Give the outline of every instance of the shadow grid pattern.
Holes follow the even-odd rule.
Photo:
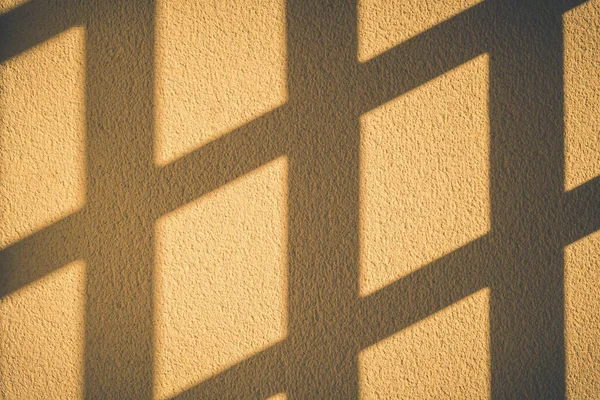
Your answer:
[[[87,195],[85,208],[0,251],[0,296],[5,296],[77,259],[86,260],[85,398],[152,398],[153,385],[153,224],[158,218],[230,182],[282,155],[289,161],[288,248],[288,338],[177,395],[183,399],[265,398],[284,391],[289,399],[353,399],[359,396],[358,352],[486,287],[490,287],[491,398],[559,399],[565,397],[563,247],[600,229],[600,178],[596,178],[568,192],[564,192],[563,51],[562,14],[582,2],[487,0],[363,63],[357,61],[357,3],[350,1],[318,0],[287,0],[286,9],[289,102],[167,165],[158,167],[153,163],[154,105],[154,0],[109,1],[32,0],[0,16],[0,60],[4,62],[75,25],[86,28],[86,107]],[[490,59],[489,84],[491,225],[489,233],[366,297],[358,296],[360,116],[486,52]]]

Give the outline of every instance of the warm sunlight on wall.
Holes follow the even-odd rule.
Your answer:
[[[287,167],[285,158],[280,158],[218,190],[162,218],[157,225],[156,346],[156,394],[159,399],[171,396],[206,379],[212,375],[284,338],[286,334],[287,309],[286,220]]]
[[[83,28],[73,28],[0,65],[0,222],[0,249],[7,247],[82,207],[85,194],[85,172],[84,43],[85,33]],[[0,299],[0,397],[8,399],[77,398],[82,396],[84,329],[84,262],[75,262]],[[38,265],[22,265],[18,267],[36,269]],[[3,2],[3,11],[9,5]]]
[[[489,229],[489,176],[488,57],[483,55],[411,92],[388,103],[363,116],[361,122],[361,266],[360,295],[367,295],[401,278],[430,262],[486,233]]]
[[[570,190],[600,175],[600,0],[592,0],[570,11],[563,17],[565,34],[565,190]],[[565,250],[565,324],[567,383],[567,396],[572,399],[596,398],[600,390],[600,234],[597,232],[568,246]]]
[[[413,0],[359,0],[359,19],[358,23],[359,37],[359,61],[366,61],[403,42],[482,1],[480,0],[437,0],[433,1]]]
[[[41,399],[58,398],[71,399],[82,398],[83,384],[84,316],[84,302],[85,264],[78,260],[0,300],[0,399]]]
[[[600,231],[584,237],[599,225],[573,217],[564,227],[561,206],[581,205],[581,215],[593,217],[600,173],[600,0],[590,0],[564,14],[565,198],[555,188],[563,154],[546,154],[527,147],[544,139],[519,135],[519,127],[538,127],[545,107],[560,114],[560,77],[559,49],[528,59],[542,35],[518,36],[530,19],[558,39],[559,16],[518,15],[512,7],[479,0],[358,0],[358,10],[333,0],[314,9],[297,0],[151,0],[147,2],[35,0],[0,0],[0,42],[9,44],[0,67],[0,400],[99,397],[107,393],[144,393],[163,400],[191,388],[227,392],[240,382],[271,400],[284,400],[316,377],[317,367],[295,382],[304,369],[340,350],[331,364],[346,362],[353,379],[345,390],[360,390],[361,399],[490,398],[492,372],[496,394],[516,348],[527,354],[527,344],[503,347],[525,324],[503,325],[515,317],[500,303],[523,304],[501,295],[527,287],[535,275],[521,274],[516,281],[498,262],[487,262],[498,254],[514,261],[510,241],[525,239],[529,225],[544,237],[525,241],[525,265],[548,249],[560,260],[561,237],[582,238],[564,248],[566,394],[573,399],[596,398],[600,385]],[[490,59],[493,63],[493,110],[510,120],[493,120],[495,192],[502,207],[517,207],[507,220],[536,206],[532,193],[549,195],[538,204],[550,205],[513,232],[506,222],[490,228]],[[461,255],[422,270],[424,266],[487,234],[470,254],[488,268],[466,285],[461,274],[443,278]],[[545,315],[531,325],[545,342],[561,343],[562,335],[543,335],[543,324],[560,328],[562,308],[555,302],[556,315]],[[465,38],[486,29],[491,18],[494,34],[483,34],[473,50],[446,40],[449,31]],[[539,347],[533,356],[548,355],[562,369],[562,349]],[[287,62],[300,88],[287,105]],[[275,109],[274,116],[224,138],[231,131]],[[433,31],[424,32],[472,7],[475,12]],[[552,178],[529,191],[529,172]],[[510,165],[531,150],[537,165]],[[513,103],[507,89],[526,84]],[[310,264],[324,252],[317,238],[334,254]],[[318,200],[336,199],[339,213]],[[543,224],[568,231],[543,232]],[[490,293],[499,286],[490,315]],[[319,376],[326,387],[334,373]],[[288,239],[293,251],[288,275]],[[529,71],[531,76],[510,75],[510,71]],[[544,98],[522,99],[528,91]],[[432,313],[469,292],[468,297]],[[351,22],[358,20],[358,42]],[[337,273],[326,276],[315,265]],[[495,341],[490,349],[490,320]],[[339,142],[327,134],[340,131]],[[516,21],[502,20],[502,11]],[[332,160],[321,157],[332,149]]]
[[[586,3],[566,13],[563,18],[565,38],[564,58],[565,80],[565,183],[567,191],[580,185],[600,174],[600,0],[591,0]]]
[[[286,77],[285,5],[283,0],[203,1],[159,0],[157,6],[156,30],[157,118],[156,123],[157,133],[155,157],[159,164],[165,164],[217,138],[228,131],[284,103],[287,97]]]
[[[597,232],[565,248],[565,318],[567,377],[567,393],[570,399],[592,399],[600,394],[600,232]]]
[[[85,31],[81,28],[73,28],[0,65],[0,217],[2,224],[0,231],[0,249],[19,240],[77,210],[83,206],[85,193],[85,153],[84,62],[85,58],[84,47]]]
[[[489,311],[489,289],[483,289],[416,324],[362,351],[360,355],[360,398],[364,400],[387,399],[486,399],[490,397]]]

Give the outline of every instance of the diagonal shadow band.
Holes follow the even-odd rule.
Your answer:
[[[97,2],[63,3],[63,9],[49,1],[35,0],[0,16],[0,60],[6,60],[74,25],[84,23],[87,29],[88,204],[85,209],[0,251],[3,297],[79,257],[88,261],[85,372],[86,397],[95,398],[100,393],[140,398],[151,397],[153,374],[152,221],[282,155],[289,156],[289,206],[290,336],[284,341],[238,364],[181,394],[181,398],[265,397],[285,390],[290,398],[358,398],[358,352],[484,287],[491,287],[492,397],[498,399],[517,396],[564,398],[564,369],[562,247],[600,229],[600,178],[563,194],[562,41],[561,13],[578,4],[538,2],[526,5],[508,1],[490,1],[477,5],[365,63],[357,63],[356,3],[350,2],[289,0],[287,4],[289,103],[241,127],[164,167],[153,166],[153,2],[149,0],[117,5]],[[365,298],[358,298],[359,115],[411,90],[485,52],[491,53],[490,88],[492,229],[489,234],[429,264],[414,273]],[[515,99],[529,105],[527,109],[518,108]],[[190,171],[198,171],[189,179],[180,179]]]
[[[0,62],[4,62],[24,52],[74,26],[84,24],[83,2],[76,0],[58,1],[46,0],[32,0],[0,15]]]
[[[87,233],[79,227],[88,225],[86,211],[82,210],[59,221],[0,251],[0,264],[2,268],[2,280],[0,284],[0,297],[4,297],[21,288],[74,261],[85,257],[91,251],[83,249],[80,238]],[[597,177],[566,193],[563,202],[562,245],[566,246],[600,230],[600,208],[597,204],[600,197],[600,178]],[[230,172],[223,166],[217,167],[223,180],[216,180],[198,191],[199,195],[185,194],[169,203],[156,206],[153,210],[161,210],[160,215],[179,206],[179,199],[191,197],[195,199],[239,177],[255,168],[256,162],[268,163],[272,158],[266,157],[257,161],[251,161],[249,166],[237,166],[237,170]],[[198,164],[204,159],[198,151],[193,153],[193,160],[179,161],[183,164]],[[182,186],[179,192],[194,191],[194,185]],[[447,256],[455,257],[455,253],[464,254],[465,249],[458,249]],[[179,193],[172,185],[167,190],[171,193]],[[477,249],[476,254],[487,254],[483,249]],[[273,153],[265,152],[276,158],[279,152],[275,151]],[[208,146],[220,146],[217,141]],[[168,183],[161,183],[159,187],[167,187]],[[171,173],[163,175],[166,182],[170,181],[166,178]],[[37,266],[32,269],[24,268],[24,266]],[[423,269],[438,262],[434,261]],[[219,152],[211,151],[211,155]],[[391,289],[384,289],[382,293]],[[181,169],[187,168],[181,165]]]
[[[289,123],[286,119],[289,113],[287,105],[283,105],[209,143],[179,159],[157,169],[155,186],[162,201],[154,206],[158,217],[176,209],[238,178],[288,152],[287,145],[287,134]],[[240,148],[247,148],[247,153],[242,156],[240,152]],[[199,171],[191,176],[187,171]]]

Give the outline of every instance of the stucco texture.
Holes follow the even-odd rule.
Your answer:
[[[593,399],[600,395],[600,0],[485,0],[244,0],[200,1],[166,0],[0,0],[0,399],[521,399]]]

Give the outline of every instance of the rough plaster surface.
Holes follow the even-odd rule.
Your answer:
[[[285,338],[286,334],[286,300],[287,294],[286,249],[286,164],[283,158],[274,161],[199,200],[163,217],[156,225],[157,241],[156,342],[157,398],[167,398],[184,390]]]
[[[0,4],[0,9],[2,12],[6,12],[11,10],[27,2],[27,0],[3,0]]]
[[[565,35],[565,189],[570,190],[600,175],[600,80],[600,1],[596,0],[582,5],[565,14],[563,19]],[[600,234],[597,232],[565,248],[565,319],[567,374],[567,393],[570,399],[595,398],[600,391],[600,328]]]
[[[566,333],[567,355],[567,392],[570,399],[583,399],[597,397],[600,392],[600,339],[600,266],[600,233],[597,232],[567,247],[565,251]]]
[[[156,161],[165,164],[217,138],[224,133],[284,103],[286,98],[285,5],[283,0],[253,1],[212,1],[190,2],[175,0],[164,0],[157,3],[156,51],[157,55],[157,108]],[[198,132],[194,136],[188,132]]]
[[[206,148],[223,149],[227,132],[289,101],[287,90],[286,14],[284,2],[180,2],[159,0],[155,20],[147,4],[132,2],[117,6],[99,2],[72,5],[90,26],[70,28],[2,62],[0,69],[0,245],[2,268],[0,311],[0,399],[167,398],[217,376],[224,382],[245,361],[299,335],[290,331],[288,274],[289,162],[284,156],[263,165],[248,155],[256,165],[241,176],[194,199],[180,182],[193,182],[200,169],[176,167],[187,154]],[[490,232],[488,108],[488,56],[483,54],[364,114],[360,120],[360,273],[353,290],[366,301],[399,280],[419,272],[422,266]],[[360,398],[490,398],[490,289],[484,288],[401,330],[357,351]],[[599,109],[600,105],[600,0],[592,0],[565,14],[565,190],[575,190],[600,175]],[[595,233],[565,247],[565,315],[567,394],[572,399],[594,398],[600,391],[600,286],[600,235]],[[360,0],[358,11],[357,61],[366,62],[477,4],[473,1],[407,2]],[[51,23],[71,15],[67,3],[34,0]],[[252,382],[234,381],[214,398],[227,398],[241,386],[259,384],[261,375],[278,380],[279,371],[257,369]],[[177,173],[150,191],[148,165],[168,172],[171,165]],[[224,153],[211,159],[223,169],[242,161],[239,153]],[[2,1],[1,16],[29,3]],[[268,392],[263,398],[286,399],[285,385]],[[158,200],[168,184],[180,185],[181,191],[170,192],[172,200]],[[342,105],[329,109],[305,107],[302,112],[343,113]],[[340,336],[377,328],[356,326],[340,328]],[[323,276],[305,289],[340,283]],[[327,326],[319,310],[305,322]],[[312,72],[307,70],[302,93],[312,91]],[[294,217],[309,220],[331,216],[297,212]],[[308,363],[301,372],[310,384],[315,365]],[[136,36],[141,31],[154,38],[154,46]],[[508,170],[516,180],[521,170]],[[290,377],[291,390],[299,376]],[[347,188],[335,188],[342,196]]]
[[[600,174],[600,118],[596,117],[600,108],[600,17],[600,2],[596,0],[582,5],[566,13],[563,19],[565,38],[565,54],[564,58],[565,78],[565,187],[569,190],[584,183]]]
[[[79,261],[65,266],[59,270],[14,293],[0,303],[0,321],[2,328],[0,335],[0,399],[69,399],[82,398],[84,311],[85,293],[84,289],[85,275],[85,264]]]
[[[482,0],[455,0],[433,1],[411,0],[406,1],[388,0],[360,0],[358,11],[358,30],[359,34],[358,49],[358,57],[360,61],[366,61],[382,53],[476,4]]]
[[[487,113],[488,72],[487,56],[482,56],[362,116],[361,121],[361,271],[360,291],[363,296],[372,293],[486,233],[489,229],[489,123]]]
[[[0,149],[0,174],[2,181],[0,188],[2,228],[0,232],[0,246],[5,247],[62,218],[80,209],[85,201],[85,161],[84,52],[84,32],[82,28],[75,27],[34,48],[21,56],[3,63],[1,72],[2,85],[0,89],[1,124]]]
[[[395,398],[418,399],[485,399],[489,397],[490,386],[489,365],[489,323],[488,290],[484,289],[479,292],[380,342],[373,346],[362,351],[360,357],[360,390],[361,398],[370,399],[388,399]]]
[[[0,91],[0,248],[4,248],[61,219],[81,208],[85,202],[84,107],[84,31],[80,28],[73,28],[19,56],[4,63],[0,69],[1,84]],[[80,397],[82,392],[83,334],[85,268],[83,262],[74,262],[0,300],[0,399],[45,399],[49,396],[64,399]]]

